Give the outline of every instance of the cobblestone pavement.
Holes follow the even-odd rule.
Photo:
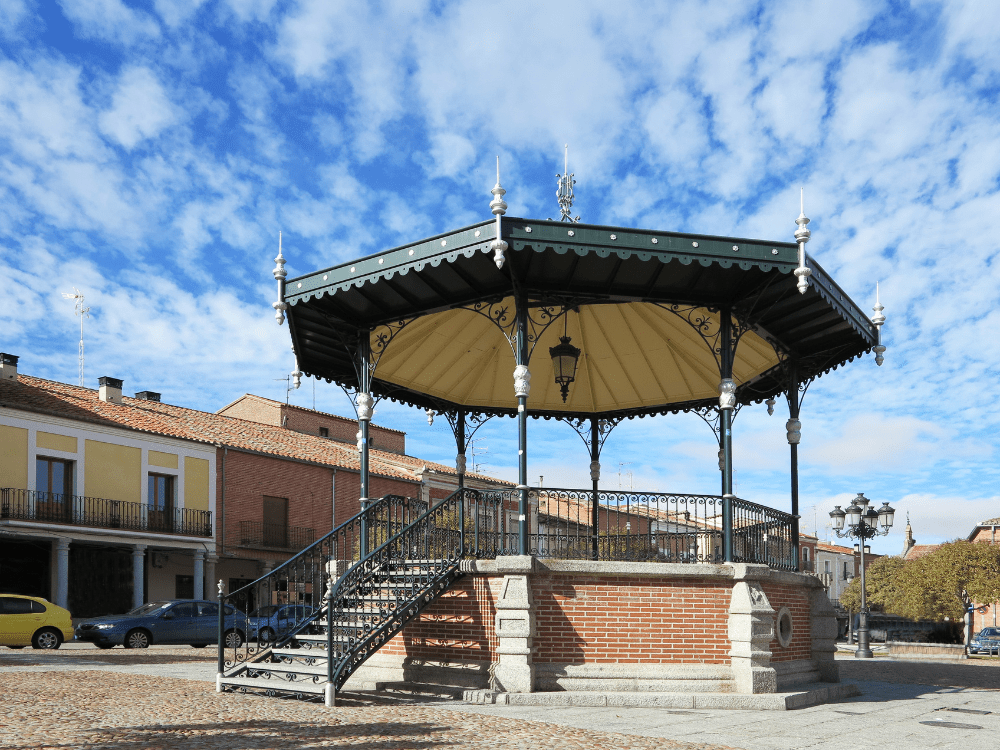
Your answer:
[[[0,709],[0,747],[16,750],[68,750],[72,748],[214,750],[267,750],[274,748],[351,747],[380,750],[445,746],[460,748],[670,748],[700,750],[736,747],[748,750],[843,750],[844,746],[885,750],[966,750],[970,746],[993,745],[1000,723],[1000,660],[972,660],[961,662],[911,662],[838,658],[843,679],[859,683],[864,694],[844,702],[786,712],[550,707],[478,706],[424,699],[403,699],[358,693],[341,695],[336,710],[317,704],[214,692],[214,650],[156,647],[141,651],[103,651],[78,643],[54,652],[0,650],[0,677],[5,701]]]
[[[193,673],[186,679],[139,674],[123,674],[121,670],[149,667],[150,659],[160,662],[158,668],[202,666],[214,678],[214,666],[203,657],[200,665],[177,661],[191,658],[190,650],[150,650],[143,652],[62,651],[37,655],[0,651],[0,672],[4,699],[0,713],[0,747],[12,750],[66,750],[78,748],[117,750],[268,750],[286,748],[348,747],[368,750],[419,749],[429,747],[510,749],[529,748],[673,748],[679,750],[720,750],[720,745],[671,741],[663,738],[631,736],[619,729],[612,732],[527,720],[454,711],[439,704],[394,700],[359,694],[343,694],[336,709],[327,709],[320,704],[214,692],[214,684]],[[90,661],[101,662],[99,667],[85,668]]]

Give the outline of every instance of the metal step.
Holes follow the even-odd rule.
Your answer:
[[[250,692],[297,694],[323,696],[325,687],[325,680],[320,682],[304,681],[291,681],[280,679],[271,679],[236,677],[221,678],[220,683],[223,689],[240,691],[244,689]]]
[[[268,672],[274,674],[286,674],[307,675],[312,676],[317,675],[324,676],[327,674],[326,659],[323,664],[310,665],[298,664],[283,662],[271,662],[249,665],[244,676],[251,679],[266,679],[268,678],[252,677],[248,673],[256,671],[259,672]]]

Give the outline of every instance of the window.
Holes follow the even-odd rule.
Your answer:
[[[174,616],[176,618],[188,618],[197,616],[196,604],[192,602],[187,603],[182,603],[173,607],[170,611]]]
[[[218,617],[219,612],[218,605],[214,603],[200,603],[197,605],[198,609],[198,615],[202,617]]]
[[[36,610],[31,606],[35,603],[28,599],[13,597],[0,597],[0,614],[16,615],[19,614],[29,614]]]
[[[174,477],[169,475],[149,474],[148,481],[148,502],[150,510],[161,511],[168,511],[172,509],[174,496]]]
[[[825,560],[824,563],[824,571],[828,576],[831,572],[831,561],[829,560]]]
[[[263,544],[266,546],[283,548],[287,546],[288,516],[288,498],[264,496],[262,508],[263,534]]]
[[[59,501],[63,500],[59,496],[72,494],[72,470],[73,462],[56,459],[37,457],[36,462],[36,491],[55,496]]]
[[[175,575],[175,598],[180,599],[192,599],[194,594],[194,578],[190,575]]]
[[[175,477],[170,475],[151,474],[148,477],[148,521],[150,530],[162,530],[167,531],[172,530],[173,520]]]
[[[843,579],[848,581],[849,575],[849,567],[850,563],[846,560],[843,564]]]
[[[809,562],[810,552],[809,547],[803,547],[801,551],[802,562]]]
[[[70,498],[72,492],[73,462],[39,456],[36,460],[36,513],[39,520],[71,521],[72,505]]]
[[[320,427],[319,430],[319,436],[321,437],[328,438],[329,436],[329,429],[326,427]]]

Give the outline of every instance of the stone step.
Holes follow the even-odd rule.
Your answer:
[[[840,683],[813,683],[799,690],[760,694],[720,693],[565,691],[526,693],[498,693],[487,690],[464,690],[462,698],[466,703],[477,703],[529,706],[621,707],[646,707],[688,709],[781,710],[791,710],[841,700],[862,694],[857,685]]]
[[[466,690],[460,687],[427,683],[399,682],[376,682],[374,691],[381,692],[453,700],[461,700]]]

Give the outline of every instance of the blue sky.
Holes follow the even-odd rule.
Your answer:
[[[81,288],[93,315],[86,323],[87,385],[103,374],[124,378],[126,392],[157,390],[170,402],[213,411],[246,391],[284,399],[286,373],[292,369],[287,329],[274,325],[272,267],[280,229],[293,276],[488,217],[495,155],[501,156],[511,215],[544,218],[558,214],[554,194],[565,142],[578,181],[576,210],[589,222],[790,241],[804,186],[814,255],[867,311],[879,280],[886,312],[884,367],[867,357],[814,383],[805,401],[801,450],[803,527],[825,533],[826,512],[859,491],[901,510],[897,532],[874,544],[876,551],[897,552],[907,510],[920,543],[963,536],[982,518],[1000,516],[996,443],[1000,267],[995,230],[1000,170],[1000,19],[980,2],[611,3],[335,2],[77,0],[65,3],[0,0],[0,349],[22,356],[22,372],[76,383],[78,323],[62,293]],[[603,455],[605,483],[661,491],[716,492],[713,435],[695,416],[627,421],[611,435]],[[737,491],[748,499],[788,509],[787,448],[781,406],[770,419],[762,406],[740,412],[735,425]],[[531,422],[529,467],[548,486],[586,486],[588,461],[580,440],[564,425]],[[443,419],[428,428],[424,414],[382,403],[375,420],[408,431],[410,452],[450,463],[455,447]],[[492,421],[480,433],[490,471],[516,476],[515,424]],[[339,391],[318,384],[315,406],[345,414],[349,407]],[[313,388],[308,380],[289,400],[311,407]]]

